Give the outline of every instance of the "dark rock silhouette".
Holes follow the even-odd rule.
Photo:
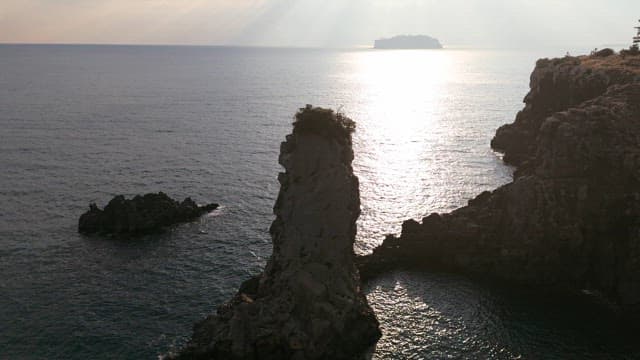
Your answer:
[[[537,149],[536,141],[543,123],[547,118],[555,113],[567,110],[604,94],[612,85],[629,83],[635,81],[640,74],[640,63],[631,58],[624,58],[612,55],[605,57],[598,56],[568,57],[553,59],[539,59],[530,79],[530,91],[524,99],[525,108],[517,114],[514,123],[500,127],[491,143],[492,148],[504,153],[504,161],[513,165],[522,165],[526,160],[534,157]]]
[[[618,55],[539,60],[531,78],[531,90],[525,99],[525,109],[519,113],[514,123],[499,128],[491,146],[505,152],[505,161],[518,165],[513,182],[490,192],[483,192],[466,206],[447,214],[432,214],[424,218],[421,223],[411,220],[403,222],[401,237],[388,236],[372,255],[358,259],[363,278],[400,265],[459,272],[487,277],[570,288],[595,290],[621,304],[637,307],[640,301],[640,64],[621,59]]]
[[[598,50],[593,53],[593,56],[600,57],[606,57],[610,56],[615,55],[615,51],[614,50],[609,48],[605,48],[605,49]]]
[[[129,200],[121,195],[114,197],[102,211],[94,204],[90,204],[90,209],[79,218],[78,232],[86,234],[100,233],[107,234],[111,233],[118,234],[143,234],[157,231],[165,227],[178,223],[190,221],[217,208],[219,204],[209,204],[205,206],[198,206],[191,198],[187,198],[181,202],[175,201],[165,194],[161,192],[156,194],[139,195]]]
[[[282,144],[279,161],[286,171],[278,176],[281,187],[274,209],[276,218],[270,229],[273,242],[273,252],[264,273],[243,283],[238,292],[228,303],[218,307],[216,314],[195,325],[192,339],[182,352],[169,358],[190,359],[357,359],[376,343],[380,335],[377,320],[360,289],[360,281],[353,250],[356,231],[356,220],[360,212],[359,185],[351,165],[353,158],[351,134],[355,126],[351,120],[330,110],[308,106],[296,114],[293,131]]]
[[[443,48],[438,39],[423,35],[401,35],[390,38],[375,40],[374,45],[374,49],[439,49]]]

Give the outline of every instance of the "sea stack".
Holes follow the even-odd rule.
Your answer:
[[[609,51],[587,56],[539,60],[531,77],[531,90],[525,98],[525,108],[518,114],[514,123],[499,128],[492,144],[494,149],[504,152],[506,161],[517,166],[513,182],[490,192],[481,193],[466,206],[447,214],[432,214],[419,221],[409,220],[403,223],[401,237],[389,236],[371,256],[360,259],[363,276],[369,276],[400,264],[524,282],[551,285],[578,290],[586,289],[595,291],[622,305],[637,310],[640,300],[640,56],[620,56]]]
[[[351,164],[353,155],[351,135],[355,127],[354,122],[342,115],[326,109],[312,107],[308,105],[296,114],[292,132],[281,145],[279,162],[286,170],[278,176],[281,187],[274,209],[276,218],[270,229],[273,243],[273,252],[262,274],[243,283],[238,292],[229,302],[219,307],[216,314],[195,325],[192,339],[182,352],[169,357],[180,359],[359,359],[379,340],[380,332],[375,316],[360,288],[360,281],[353,249],[360,207],[358,179],[353,173]]]

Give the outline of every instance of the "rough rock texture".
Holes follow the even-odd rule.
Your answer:
[[[173,358],[189,359],[357,359],[375,344],[380,335],[378,323],[361,290],[359,275],[355,265],[353,247],[356,231],[356,220],[360,212],[358,180],[350,167],[353,157],[351,134],[355,126],[352,121],[329,110],[307,106],[297,114],[293,132],[281,146],[279,161],[286,171],[278,176],[281,188],[274,210],[276,217],[270,229],[273,241],[273,253],[263,274],[245,282],[230,302],[219,307],[216,314],[195,325],[192,339],[186,349]]]
[[[505,162],[515,165],[521,165],[528,159],[534,157],[537,150],[537,138],[543,122],[553,114],[579,105],[585,101],[593,99],[602,95],[613,85],[629,83],[640,79],[640,57],[629,57],[623,58],[618,55],[604,57],[598,56],[568,57],[556,59],[539,59],[530,79],[530,91],[524,99],[525,108],[517,114],[514,123],[500,127],[491,143],[493,148],[504,153]]]
[[[90,204],[88,211],[79,218],[78,232],[86,234],[99,233],[107,234],[111,233],[120,234],[140,234],[154,232],[166,227],[177,223],[190,221],[217,208],[219,204],[209,204],[205,206],[198,206],[191,198],[187,198],[181,202],[175,201],[165,194],[161,192],[156,194],[139,195],[130,200],[121,195],[114,197],[102,211],[94,204]]]
[[[526,107],[517,117],[515,123],[499,128],[493,146],[505,151],[505,160],[519,165],[513,182],[491,192],[482,193],[466,206],[448,214],[433,214],[423,219],[421,223],[411,220],[404,222],[400,238],[389,236],[371,256],[360,259],[361,273],[365,278],[401,263],[427,268],[456,271],[469,274],[572,288],[596,290],[625,305],[640,305],[640,83],[636,72],[640,67],[632,69],[617,68],[597,61],[618,61],[618,55],[598,59],[586,57],[539,61],[532,77],[531,90],[525,99]]]

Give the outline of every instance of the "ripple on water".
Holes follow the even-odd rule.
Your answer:
[[[480,358],[503,359],[535,358],[556,359],[578,358],[585,359],[620,358],[638,358],[640,350],[633,339],[639,327],[622,318],[611,308],[594,298],[578,294],[570,294],[470,280],[462,276],[446,274],[397,271],[373,280],[365,289],[369,301],[379,318],[384,335],[378,343],[374,359],[403,359]]]

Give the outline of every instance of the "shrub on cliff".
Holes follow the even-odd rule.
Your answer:
[[[620,53],[623,57],[626,56],[636,56],[640,55],[640,50],[637,44],[632,46],[628,48],[630,49],[624,49],[620,51]]]
[[[597,57],[607,57],[611,56],[615,54],[615,52],[614,50],[609,48],[604,48],[606,49],[598,50],[595,51],[591,54]]]
[[[337,113],[330,109],[326,109],[309,105],[300,109],[295,115],[295,120],[293,123],[294,133],[310,133],[337,140],[341,143],[350,142],[351,135],[355,130],[355,122],[341,113]]]

